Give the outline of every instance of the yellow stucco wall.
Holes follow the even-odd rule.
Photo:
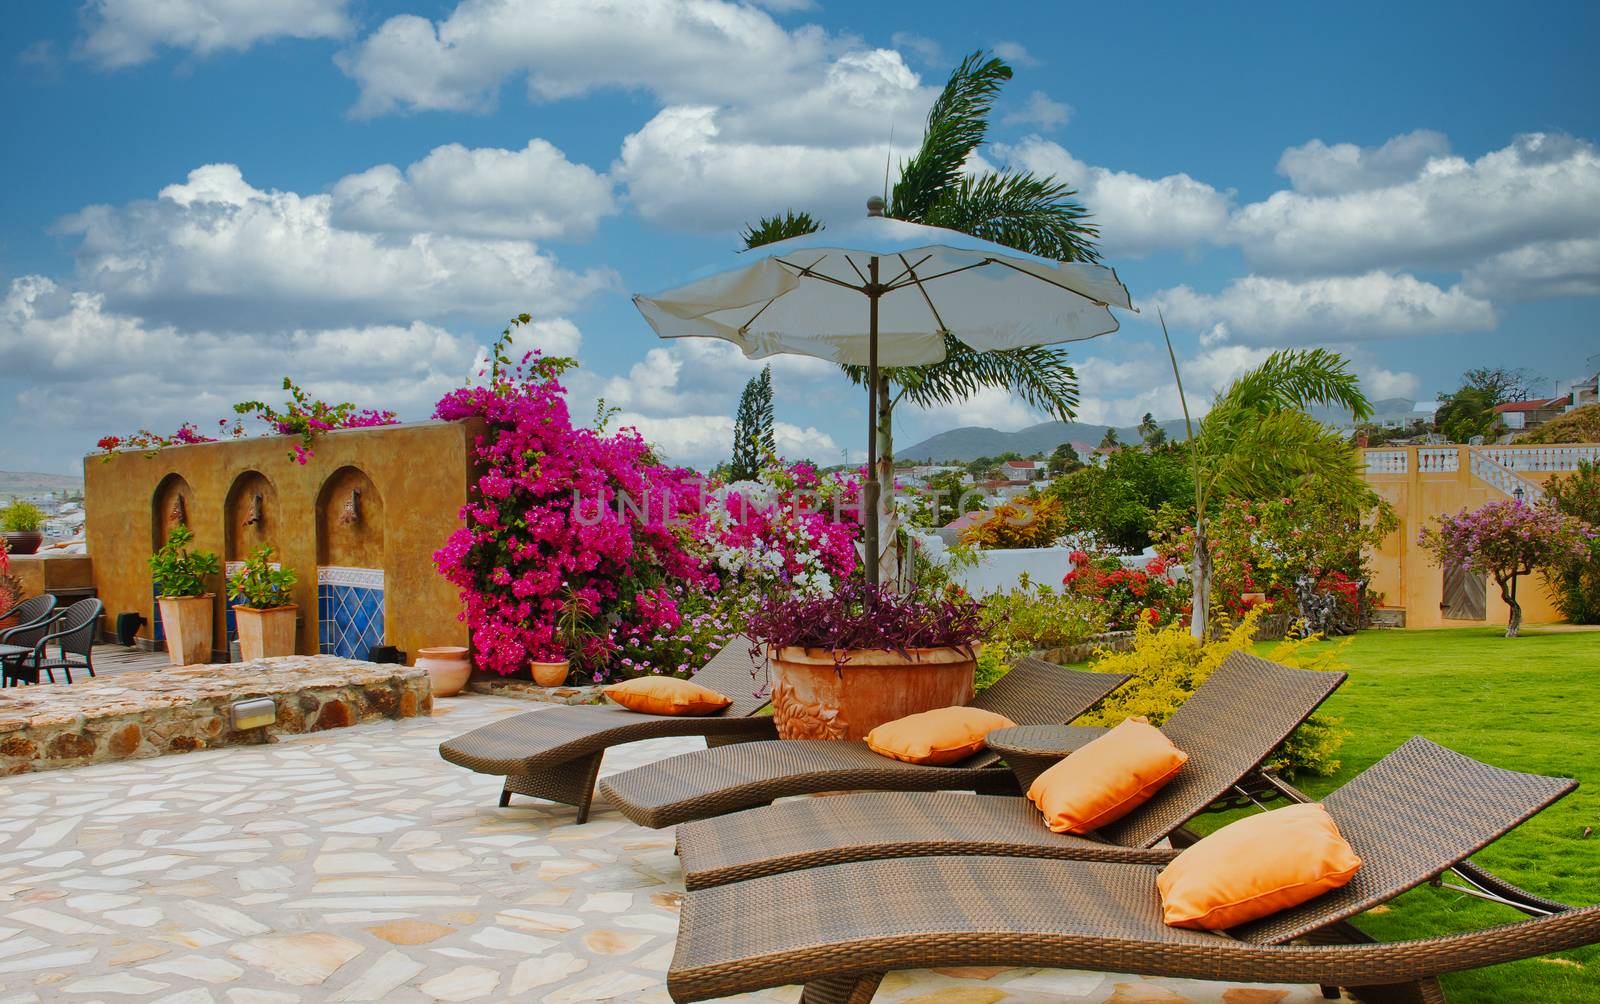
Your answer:
[[[481,424],[435,422],[328,433],[317,438],[312,459],[303,466],[290,458],[291,437],[254,438],[163,449],[151,457],[137,452],[85,458],[86,533],[97,595],[105,602],[109,631],[118,612],[137,611],[147,618],[140,637],[150,639],[154,603],[147,559],[179,516],[196,535],[196,547],[239,560],[262,542],[273,545],[276,560],[299,573],[293,596],[300,611],[297,651],[315,653],[318,641],[316,590],[319,552],[324,563],[383,567],[385,641],[406,651],[412,661],[421,646],[469,644],[455,589],[434,570],[432,554],[455,528],[472,479],[471,447]],[[223,581],[218,575],[213,649],[226,651]],[[341,521],[353,488],[360,489],[359,519]]]
[[[1487,582],[1486,615],[1482,622],[1445,619],[1440,604],[1443,597],[1443,572],[1431,555],[1418,544],[1418,533],[1437,516],[1475,508],[1508,497],[1504,492],[1472,474],[1468,447],[1443,448],[1458,452],[1454,470],[1440,470],[1441,448],[1399,447],[1370,450],[1366,453],[1407,453],[1406,473],[1381,473],[1369,469],[1365,479],[1394,507],[1400,526],[1368,560],[1373,572],[1372,588],[1383,594],[1380,607],[1405,609],[1407,628],[1460,627],[1476,624],[1505,624],[1510,612],[1492,578]],[[1552,623],[1562,619],[1540,575],[1520,577],[1516,594],[1527,624]],[[1554,471],[1518,470],[1522,479],[1539,485],[1564,474]],[[1428,463],[1419,463],[1419,451],[1431,454]]]

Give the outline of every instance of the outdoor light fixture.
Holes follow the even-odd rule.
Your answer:
[[[270,725],[276,722],[276,702],[270,698],[258,698],[233,702],[230,706],[230,725],[235,730],[243,730]]]
[[[249,526],[258,525],[262,522],[264,513],[264,502],[262,494],[255,494],[252,498],[250,508],[250,514],[248,518],[244,520],[243,526]]]
[[[1517,486],[1512,493],[1515,500],[1519,503],[1523,501],[1525,495],[1525,491],[1523,487]]]
[[[176,525],[181,525],[186,524],[186,507],[183,495],[177,495],[174,499],[169,509],[169,523]]]
[[[362,493],[360,489],[352,489],[349,497],[344,505],[340,520],[341,524],[351,526],[361,524],[360,502]]]

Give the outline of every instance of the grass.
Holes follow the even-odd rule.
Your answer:
[[[1355,636],[1343,653],[1350,677],[1323,707],[1349,732],[1340,754],[1341,768],[1333,777],[1301,777],[1296,783],[1314,796],[1325,794],[1414,735],[1421,735],[1469,756],[1507,769],[1577,778],[1583,786],[1477,855],[1475,861],[1527,890],[1576,906],[1600,902],[1600,713],[1600,633],[1526,629],[1519,639],[1505,639],[1503,629],[1472,628],[1419,631],[1366,631]],[[1600,1002],[1600,948],[1592,947],[1549,957],[1447,976],[1442,981],[1453,1004],[1530,1004]],[[1503,924],[1522,918],[1516,911],[1446,890],[1423,886],[1360,918],[1357,925],[1379,940],[1408,939]]]

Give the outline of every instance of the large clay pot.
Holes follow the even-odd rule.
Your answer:
[[[212,642],[214,593],[196,597],[159,597],[159,603],[169,656],[174,667],[209,663],[212,655]]]
[[[420,649],[414,666],[426,670],[430,679],[431,689],[433,697],[451,697],[461,693],[470,677],[471,666],[467,648],[459,646],[440,646]]]
[[[833,650],[788,647],[768,650],[773,676],[772,702],[778,734],[784,739],[862,739],[877,725],[920,712],[969,703],[973,696],[977,646],[969,650],[953,648],[910,649],[904,654],[888,650],[849,650],[837,664]]]
[[[531,662],[531,669],[532,675],[536,684],[542,687],[559,687],[565,683],[570,671],[569,661],[563,660],[555,662]]]
[[[44,540],[44,535],[38,531],[6,531],[0,534],[5,539],[10,555],[30,555],[36,553]]]
[[[259,609],[236,604],[234,608],[241,658],[246,661],[295,654],[295,644],[298,608],[293,605]]]

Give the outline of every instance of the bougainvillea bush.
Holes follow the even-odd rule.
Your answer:
[[[496,364],[487,382],[453,391],[439,402],[434,417],[445,420],[480,418],[489,426],[473,447],[484,471],[461,515],[463,523],[435,555],[436,566],[460,591],[479,667],[506,675],[525,669],[531,661],[567,660],[597,683],[613,676],[682,672],[699,666],[689,664],[683,603],[685,590],[715,590],[718,581],[706,562],[690,551],[687,524],[696,516],[702,489],[693,472],[659,465],[635,430],[607,434],[573,425],[558,376],[573,362],[531,353],[515,366]],[[690,622],[686,633],[711,628]]]
[[[1462,569],[1473,574],[1492,576],[1510,610],[1506,637],[1518,637],[1523,614],[1516,594],[1517,580],[1536,571],[1557,568],[1569,561],[1585,559],[1592,551],[1594,542],[1600,531],[1565,513],[1548,500],[1530,504],[1520,499],[1493,502],[1477,509],[1439,517],[1419,534],[1420,542],[1446,571]]]
[[[781,589],[791,589],[806,596],[828,596],[857,565],[855,541],[859,531],[855,510],[858,485],[854,479],[820,476],[814,466],[804,462],[788,465],[770,457],[756,479],[710,488],[699,516],[691,523],[695,538],[714,564],[729,606]]]
[[[1186,623],[1190,608],[1190,593],[1187,583],[1176,580],[1170,575],[1166,561],[1160,557],[1150,560],[1143,569],[1125,568],[1116,557],[1096,557],[1077,549],[1068,556],[1072,567],[1063,580],[1064,591],[1069,595],[1090,598],[1100,606],[1107,630],[1130,630],[1138,623],[1154,626]]]
[[[304,465],[313,455],[314,438],[319,434],[333,430],[372,427],[398,424],[398,419],[393,411],[359,408],[349,401],[332,404],[313,398],[286,376],[281,386],[291,395],[281,410],[260,401],[241,402],[233,408],[240,415],[254,415],[267,424],[275,434],[298,436],[300,441],[291,448],[291,458]]]

